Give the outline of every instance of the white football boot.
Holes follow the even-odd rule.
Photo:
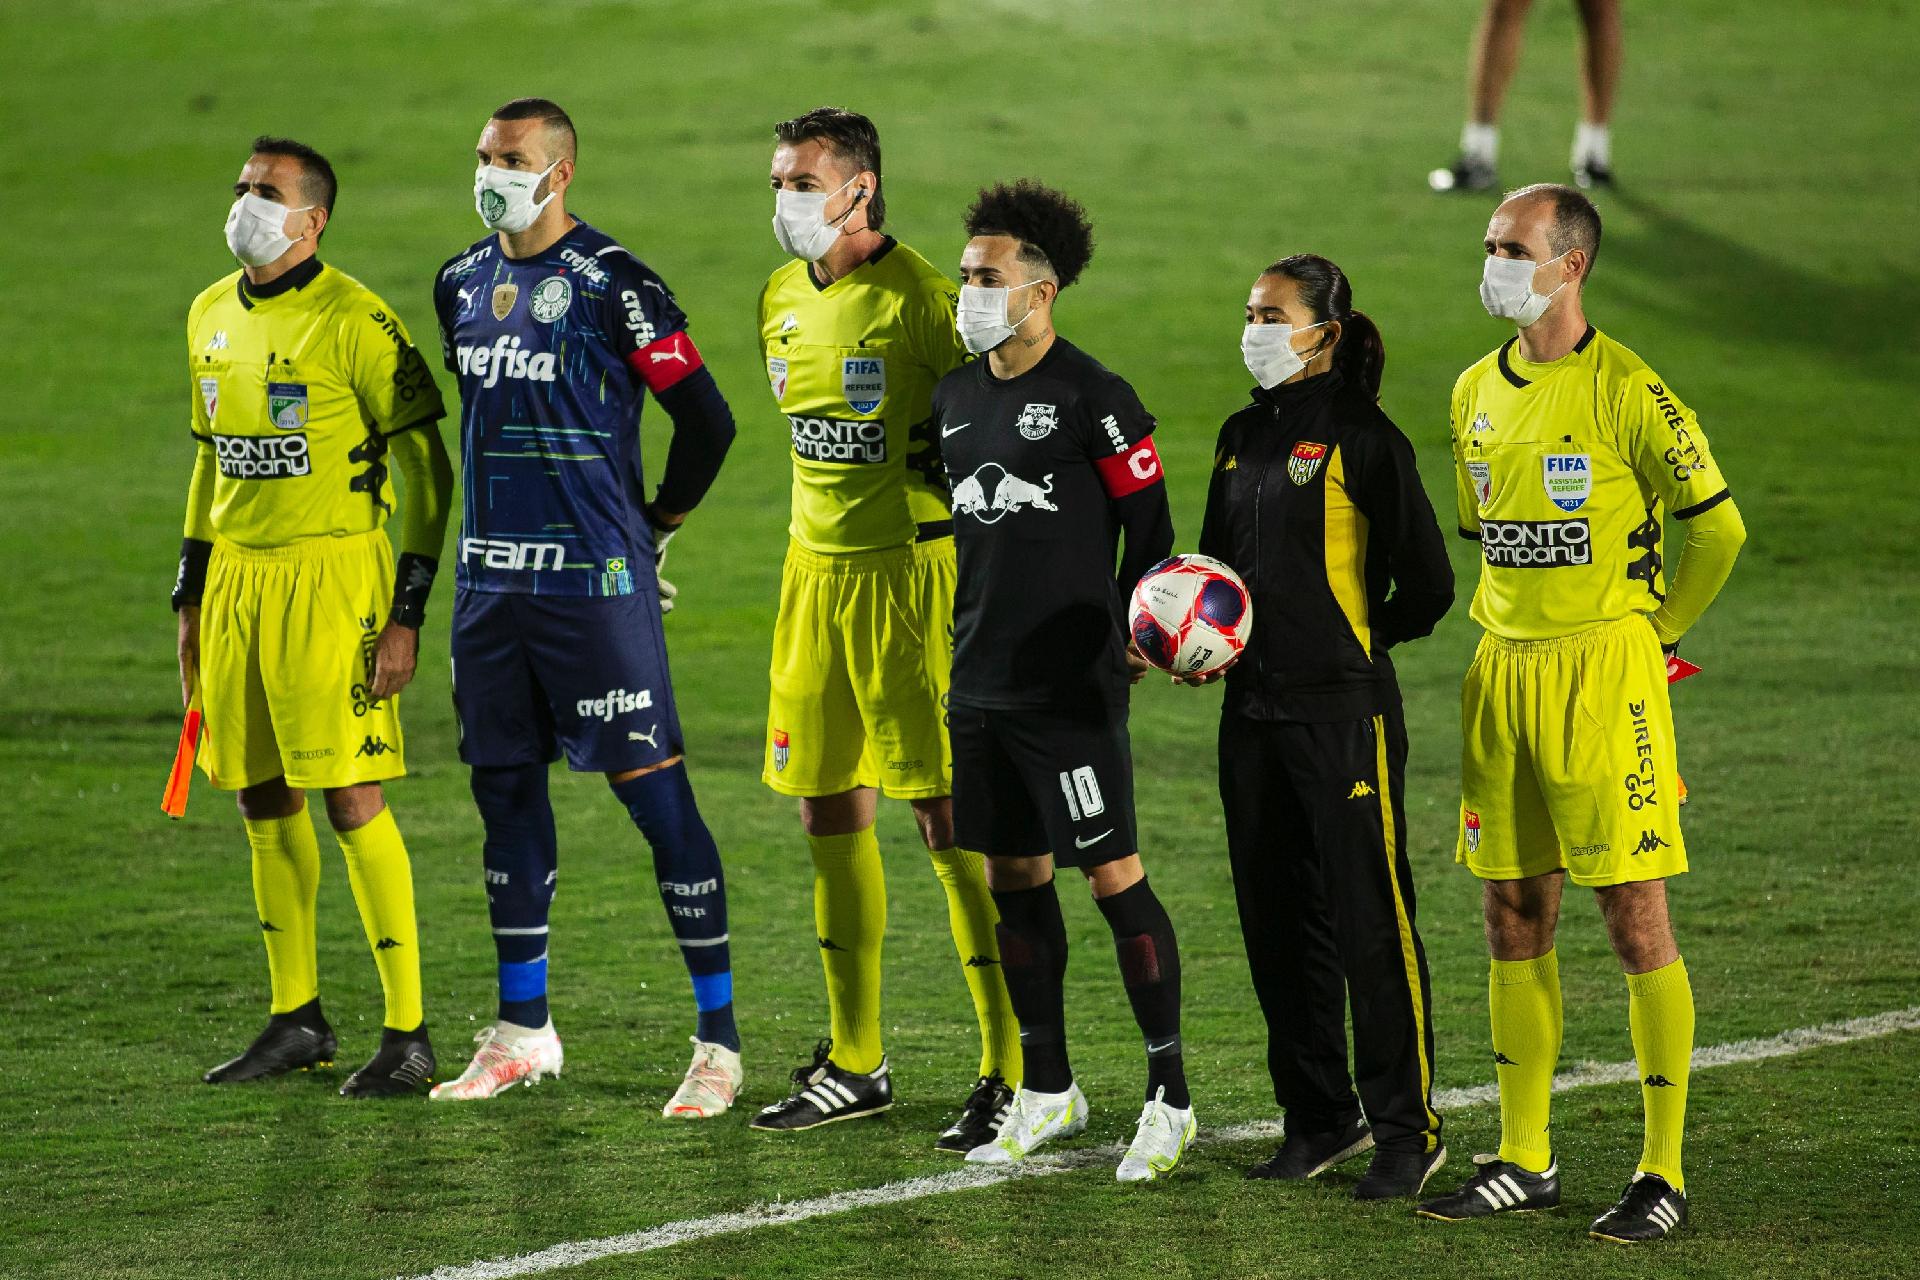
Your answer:
[[[690,1037],[694,1050],[692,1061],[679,1088],[662,1109],[663,1117],[691,1119],[708,1118],[725,1113],[731,1106],[743,1081],[742,1059],[739,1053],[722,1045]]]
[[[1022,1087],[1016,1091],[1009,1113],[994,1141],[974,1148],[964,1156],[969,1163],[1004,1164],[1020,1161],[1047,1140],[1079,1134],[1087,1128],[1089,1108],[1087,1100],[1075,1082],[1061,1093],[1042,1093]]]
[[[435,1085],[429,1096],[435,1100],[467,1100],[489,1098],[519,1082],[531,1086],[547,1075],[560,1076],[563,1063],[563,1046],[550,1021],[540,1029],[518,1027],[508,1022],[484,1028],[475,1035],[475,1042],[480,1046],[468,1067],[457,1079]]]
[[[1144,1106],[1137,1124],[1136,1134],[1116,1172],[1116,1180],[1124,1183],[1150,1181],[1170,1172],[1180,1161],[1196,1134],[1197,1128],[1193,1108],[1174,1108],[1163,1101],[1165,1091],[1163,1087]]]

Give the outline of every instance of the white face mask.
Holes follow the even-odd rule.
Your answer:
[[[960,290],[956,314],[956,328],[969,352],[977,355],[989,352],[1014,336],[1019,326],[1032,312],[1031,305],[1019,320],[1009,323],[1007,319],[1007,304],[1012,292],[1033,286],[1041,281],[1030,281],[1023,285],[1011,287],[990,287],[963,285]]]
[[[857,199],[836,219],[829,223],[825,216],[825,206],[831,197],[846,189],[855,180],[851,178],[832,192],[806,192],[782,189],[776,192],[776,210],[772,221],[775,237],[781,248],[791,256],[810,262],[818,260],[827,253],[842,234],[841,226],[857,206]]]
[[[557,164],[557,160],[539,173],[506,169],[484,164],[477,167],[474,187],[476,210],[487,228],[516,235],[531,226],[555,195],[551,189],[545,198],[535,203],[533,192]]]
[[[248,192],[235,200],[225,224],[226,243],[235,257],[246,266],[261,267],[277,260],[298,241],[285,235],[285,223],[291,214],[310,210],[314,205],[293,209]]]
[[[1480,294],[1484,306],[1492,317],[1512,319],[1521,329],[1532,325],[1545,313],[1552,299],[1567,282],[1563,280],[1551,293],[1543,295],[1534,291],[1532,283],[1536,271],[1565,257],[1565,253],[1541,263],[1530,260],[1490,256],[1485,259]]]
[[[1244,328],[1241,346],[1245,365],[1262,388],[1270,389],[1281,384],[1305,368],[1306,360],[1291,347],[1292,334],[1320,327],[1328,322],[1319,322],[1298,329],[1287,323],[1266,324],[1250,323]]]

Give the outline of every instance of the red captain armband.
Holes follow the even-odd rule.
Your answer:
[[[1095,464],[1103,488],[1110,499],[1122,498],[1163,480],[1164,476],[1159,456],[1150,435],[1121,453],[1096,459]]]
[[[651,392],[657,394],[670,388],[703,366],[703,361],[689,334],[683,329],[640,348],[628,357],[628,363]]]

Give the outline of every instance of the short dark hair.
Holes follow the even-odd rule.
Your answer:
[[[1590,275],[1600,247],[1602,232],[1602,221],[1598,209],[1584,193],[1572,186],[1552,183],[1538,183],[1508,192],[1507,200],[1525,197],[1549,199],[1553,204],[1554,216],[1548,230],[1548,245],[1556,257],[1577,248],[1587,254],[1587,269],[1583,275]]]
[[[970,236],[1007,235],[1021,242],[1021,259],[1050,271],[1063,291],[1078,279],[1093,255],[1094,241],[1090,220],[1083,206],[1062,192],[1026,178],[1011,184],[1002,183],[981,190],[967,213],[964,227]]]
[[[338,183],[330,162],[319,152],[310,146],[289,138],[261,134],[253,140],[251,154],[291,157],[300,163],[302,175],[302,197],[307,203],[325,208],[330,219],[337,197]]]
[[[490,119],[512,121],[533,119],[542,122],[550,135],[557,135],[560,141],[557,158],[575,159],[577,154],[577,136],[572,120],[563,108],[551,100],[538,97],[521,97],[509,101],[491,113]]]
[[[776,142],[789,145],[818,139],[832,155],[854,165],[856,170],[874,172],[877,187],[882,174],[880,143],[877,128],[868,116],[833,106],[821,106],[796,117],[776,123],[774,130]],[[884,192],[878,189],[868,194],[865,204],[868,226],[875,230],[881,229],[885,219]]]

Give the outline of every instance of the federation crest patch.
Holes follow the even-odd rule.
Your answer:
[[[212,426],[216,414],[218,399],[218,379],[213,377],[204,377],[197,380],[208,424]]]
[[[519,290],[517,284],[510,280],[494,286],[491,297],[491,308],[494,318],[499,321],[504,321],[511,312],[517,299]]]
[[[768,357],[767,362],[768,375],[771,388],[777,401],[782,400],[786,392],[788,379],[788,360],[783,357]]]
[[[556,275],[540,281],[531,291],[529,301],[530,313],[535,320],[544,323],[553,323],[565,315],[570,306],[573,295],[571,284],[564,276]]]
[[[1489,504],[1491,496],[1491,472],[1490,463],[1479,460],[1468,460],[1465,465],[1471,481],[1478,506],[1484,508]]]
[[[884,360],[872,357],[850,357],[844,359],[842,377],[844,398],[853,412],[862,415],[871,414],[877,410],[885,396],[886,382]]]
[[[1053,404],[1031,403],[1024,406],[1014,425],[1023,437],[1031,441],[1042,440],[1057,427],[1057,406]]]
[[[1328,446],[1322,443],[1299,441],[1294,447],[1288,461],[1288,476],[1296,486],[1303,486],[1309,483],[1319,471],[1329,451]]]
[[[1591,457],[1587,454],[1548,454],[1543,457],[1543,483],[1548,496],[1558,508],[1566,512],[1575,512],[1583,505],[1591,494],[1592,474]]]
[[[294,431],[302,429],[308,421],[308,390],[306,384],[270,382],[267,387],[268,397],[267,402],[269,419],[273,426],[284,431]]]
[[[1463,808],[1463,832],[1466,849],[1470,854],[1476,852],[1480,844],[1481,826],[1480,818],[1476,811]]]
[[[783,730],[774,729],[772,733],[772,761],[776,772],[783,771],[788,764],[790,752],[789,735]]]

